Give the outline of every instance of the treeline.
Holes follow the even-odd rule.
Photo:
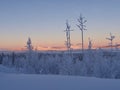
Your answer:
[[[120,78],[120,52],[113,52],[109,51],[107,52],[100,50],[87,50],[89,51],[85,51],[84,54],[76,53],[72,54],[62,53],[43,53],[31,52],[27,52],[23,54],[10,53],[8,56],[4,56],[2,53],[0,56],[0,60],[1,64],[8,67],[12,67],[16,68],[17,71],[22,73],[37,74],[49,74],[66,75],[71,75],[86,76],[90,76],[104,78]],[[1,56],[2,54],[4,57],[4,58]]]

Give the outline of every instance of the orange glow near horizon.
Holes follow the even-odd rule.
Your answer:
[[[64,46],[64,42],[62,43],[63,40],[60,40],[62,41],[57,43],[57,40],[56,42],[54,41],[53,43],[51,42],[46,43],[48,42],[43,43],[45,42],[38,42],[34,40],[31,41],[33,41],[32,44],[35,50],[37,47],[37,50],[47,51],[48,50],[67,50],[65,44]],[[24,41],[22,41],[16,44],[15,43],[5,44],[6,45],[2,44],[0,46],[1,51],[2,50],[6,50],[17,51],[26,50],[26,46],[25,48],[26,44],[26,42]],[[102,38],[97,38],[99,39],[92,40],[92,45],[93,43],[92,48],[95,49],[101,47],[101,48],[106,46],[111,42],[107,40]],[[74,49],[81,49],[81,45],[77,43],[80,43],[78,41],[72,42],[73,41],[75,40],[72,40],[71,42],[72,44],[71,48]],[[84,43],[84,48],[87,49],[88,47],[88,40],[86,39]],[[113,42],[114,45],[117,44],[115,43],[120,41],[116,40],[116,42],[114,39]],[[38,45],[35,44],[36,42],[37,44]],[[118,44],[120,43],[116,43]]]
[[[50,45],[51,46],[47,45],[49,46],[44,46],[34,47],[34,49],[45,51],[50,50],[67,50],[65,45],[63,46],[64,45],[56,46],[58,45],[54,46]],[[19,47],[15,46],[16,47],[11,47],[3,48],[2,46],[1,51],[3,49],[4,50],[17,51],[26,50],[26,47],[20,46]],[[98,44],[100,43],[96,44],[94,42],[92,48],[95,49],[101,47],[107,46],[107,42],[106,44],[102,43],[104,44]],[[81,49],[81,45],[72,45],[71,48],[74,49]],[[88,43],[84,45],[84,48],[87,49],[88,47]]]

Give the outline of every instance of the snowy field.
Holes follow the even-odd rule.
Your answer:
[[[10,69],[3,66],[0,66],[0,90],[120,90],[120,79],[102,79],[90,77],[71,76],[54,75],[48,75],[32,74],[22,74],[16,73],[14,69]]]

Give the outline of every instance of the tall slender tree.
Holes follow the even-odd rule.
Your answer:
[[[110,33],[110,37],[109,38],[105,38],[110,41],[110,46],[112,51],[113,43],[113,39],[116,37],[114,36]]]
[[[71,44],[70,35],[70,31],[74,31],[69,28],[71,28],[68,22],[68,20],[66,20],[66,31],[65,29],[67,41],[65,43],[66,46],[68,51],[71,52]]]
[[[80,30],[81,30],[82,42],[82,54],[84,50],[84,40],[83,31],[86,30],[87,30],[86,27],[85,23],[88,21],[83,19],[85,18],[81,15],[83,14],[80,14],[80,16],[77,20],[79,24],[77,25]]]

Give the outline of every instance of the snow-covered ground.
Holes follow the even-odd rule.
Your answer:
[[[71,76],[52,75],[48,75],[32,74],[19,74],[14,71],[14,69],[10,69],[3,66],[0,66],[0,90],[120,90],[120,79],[102,79],[90,77]],[[8,72],[9,71],[11,72]]]
[[[9,68],[2,65],[0,65],[0,73],[16,73],[18,72],[14,69],[16,68]]]

